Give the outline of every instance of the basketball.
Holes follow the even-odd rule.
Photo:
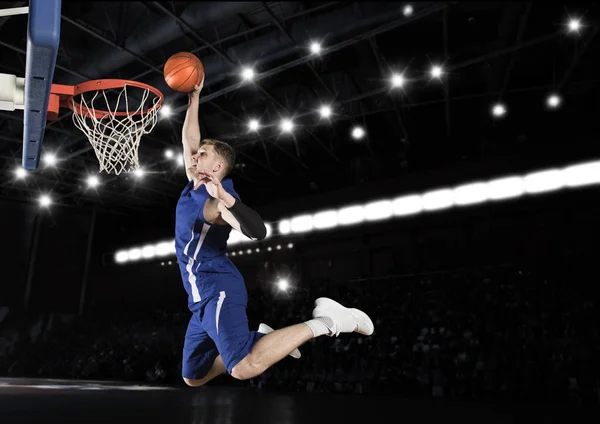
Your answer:
[[[176,91],[187,93],[192,92],[195,85],[199,85],[202,81],[204,77],[204,69],[202,63],[194,54],[186,52],[181,52],[173,55],[168,59],[164,67],[164,78],[169,87]]]

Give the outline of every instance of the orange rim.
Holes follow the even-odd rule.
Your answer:
[[[152,86],[140,82],[120,79],[101,79],[84,82],[74,86],[53,84],[51,90],[51,94],[60,98],[60,107],[67,108],[80,115],[88,117],[94,115],[98,120],[110,115],[121,117],[145,114],[159,108],[164,101],[164,96],[159,90]],[[129,112],[110,112],[106,110],[101,110],[95,109],[95,113],[92,114],[91,110],[84,108],[78,103],[72,100],[74,96],[88,92],[112,89],[124,88],[126,86],[131,86],[143,89],[147,89],[158,97],[158,102],[150,107],[141,111]]]

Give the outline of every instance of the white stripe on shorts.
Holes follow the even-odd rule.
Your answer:
[[[221,309],[224,301],[226,297],[226,295],[225,291],[221,291],[219,295],[219,298],[217,303],[216,312],[216,325],[217,335],[219,332],[219,318]]]

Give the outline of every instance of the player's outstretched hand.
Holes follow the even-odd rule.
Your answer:
[[[201,85],[194,85],[194,90],[188,95],[192,98],[198,98],[202,89],[204,85],[204,76],[200,84]]]
[[[210,196],[218,200],[224,200],[225,198],[226,192],[222,185],[220,181],[215,175],[208,172],[201,171],[197,173],[199,179],[194,188],[194,190],[198,189],[201,185],[205,186],[207,191]]]

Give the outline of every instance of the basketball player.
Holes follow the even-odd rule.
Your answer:
[[[176,207],[176,251],[185,289],[188,294],[188,306],[192,314],[186,333],[183,351],[182,374],[185,383],[191,386],[201,386],[225,371],[238,380],[246,380],[257,376],[288,355],[298,358],[300,354],[297,348],[309,340],[322,335],[337,336],[341,333],[356,332],[365,335],[373,334],[374,328],[371,319],[362,311],[345,307],[328,298],[317,298],[311,320],[274,331],[262,323],[258,331],[250,331],[246,314],[247,293],[243,277],[225,253],[228,236],[233,227],[255,241],[266,237],[266,228],[260,216],[242,202],[228,176],[233,167],[235,158],[233,149],[226,143],[216,140],[201,140],[198,118],[199,96],[203,83],[189,95],[189,102],[182,133],[183,151],[186,171],[189,182],[183,191]]]

